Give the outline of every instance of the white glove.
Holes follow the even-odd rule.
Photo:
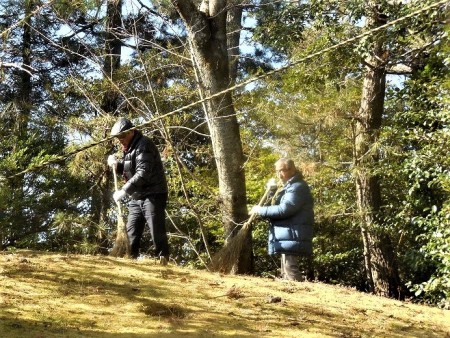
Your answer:
[[[107,159],[107,162],[108,166],[112,167],[116,165],[118,161],[117,160],[115,156],[116,155],[109,155]]]
[[[252,207],[249,213],[251,215],[255,214],[258,215],[260,214],[261,207],[257,205],[256,205]]]
[[[277,189],[278,187],[276,180],[274,178],[270,178],[272,179],[269,179],[266,185],[266,189],[272,191]]]
[[[114,192],[113,197],[114,201],[117,202],[119,201],[126,196],[126,192],[123,190],[119,190]]]

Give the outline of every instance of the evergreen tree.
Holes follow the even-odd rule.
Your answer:
[[[346,234],[352,234],[337,246],[337,256],[349,263],[350,256],[344,254],[342,243],[355,243],[355,227],[350,225],[365,224],[358,221],[358,213],[354,206],[356,195],[350,194],[344,184],[351,182],[354,159],[361,160],[362,156],[353,156],[352,144],[365,144],[365,151],[360,150],[360,155],[376,156],[377,160],[364,168],[368,177],[377,178],[381,184],[366,186],[378,188],[377,199],[373,199],[363,210],[379,210],[374,215],[378,220],[368,229],[373,237],[365,243],[366,250],[374,250],[380,243],[384,249],[372,256],[366,251],[366,272],[375,267],[386,266],[385,271],[395,272],[397,247],[386,246],[387,240],[397,244],[398,237],[394,224],[386,223],[398,210],[388,210],[395,199],[385,188],[392,189],[392,183],[383,170],[385,162],[379,162],[386,155],[377,135],[382,129],[381,123],[386,115],[384,108],[376,109],[378,119],[370,117],[366,125],[358,118],[357,89],[363,70],[357,62],[361,59],[353,50],[344,47],[333,53],[328,63],[324,56],[319,56],[311,63],[296,67],[297,71],[288,71],[285,76],[277,78],[267,86],[267,90],[260,88],[257,93],[265,95],[258,115],[270,127],[273,134],[278,137],[275,144],[290,156],[300,158],[302,162],[313,161],[315,165],[305,166],[314,169],[315,177],[319,177],[324,184],[324,191],[313,185],[313,189],[321,195],[315,197],[322,202],[328,201],[324,196],[335,196],[332,203],[337,206],[336,201],[342,201],[342,210],[336,213],[332,223],[334,227],[347,226]],[[320,41],[324,42],[323,46],[345,39],[347,33],[354,34],[361,29],[358,23],[366,8],[359,3],[347,3],[344,8],[337,2],[315,2],[309,7],[307,3],[297,4],[271,4],[267,1],[258,13],[264,21],[264,33],[273,28],[277,31],[277,35],[265,34],[255,35],[280,54],[296,59],[319,49]],[[430,45],[424,44],[419,49],[407,36],[413,32],[407,30],[404,23],[386,31],[384,49],[379,49],[378,60],[364,63],[371,69],[378,69],[373,65],[381,62],[380,78],[389,73],[412,70]],[[360,287],[391,296],[398,296],[402,288],[396,275],[369,274]],[[407,14],[420,7],[381,3],[374,8],[379,12],[374,19],[383,20],[379,24]],[[316,204],[319,209],[316,240],[318,245],[325,239],[329,242],[332,233],[320,234],[333,228],[322,228],[324,216],[335,210],[329,203],[322,207],[329,212],[322,213],[320,204]],[[440,29],[434,19],[437,8],[424,24],[423,16],[414,20],[425,34],[434,34]],[[278,25],[290,18],[287,13],[295,13],[298,20],[308,24],[304,34],[300,34],[298,29],[289,35],[290,26]],[[373,37],[360,41],[358,51],[368,52]],[[377,100],[367,100],[371,103],[384,101],[385,89],[376,90],[372,87],[371,92],[383,96]],[[356,139],[371,134],[373,138],[370,143]],[[332,146],[338,151],[336,161],[332,161]],[[361,273],[361,265],[356,264],[354,277]],[[363,257],[357,249],[352,262]],[[320,77],[314,69],[320,69],[327,75]],[[316,262],[324,263],[324,256],[318,255]],[[386,264],[381,265],[375,260],[378,255]],[[370,121],[379,123],[377,128],[370,127]],[[330,193],[330,187],[343,189]],[[282,91],[277,85],[281,80],[284,86]],[[370,280],[381,284],[371,287]],[[291,12],[289,6],[299,6]],[[341,278],[350,276],[341,272]],[[368,129],[362,134],[361,126]],[[265,110],[270,112],[268,116],[263,115]],[[293,44],[282,44],[286,40]],[[296,23],[304,28],[305,24]],[[318,271],[324,267],[317,266]],[[327,81],[321,82],[324,77]]]
[[[66,184],[74,183],[61,164],[56,163],[38,172],[34,172],[28,169],[62,152],[66,143],[62,119],[68,112],[57,109],[62,79],[67,73],[67,68],[59,66],[57,62],[65,56],[54,45],[60,26],[48,5],[32,1],[1,1],[2,13],[1,20],[3,47],[0,55],[2,62],[14,63],[21,66],[2,69],[3,80],[0,85],[0,103],[2,130],[1,164],[2,174],[8,179],[3,182],[7,193],[2,196],[6,205],[0,225],[3,234],[2,247],[27,245],[45,240],[53,216],[60,208],[71,209]],[[48,203],[52,198],[56,199],[52,204]]]

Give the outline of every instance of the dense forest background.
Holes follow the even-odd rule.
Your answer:
[[[246,220],[248,207],[258,202],[267,180],[273,176],[273,162],[282,155],[293,158],[303,172],[314,193],[316,218],[313,262],[309,267],[311,278],[329,283],[341,284],[388,297],[412,298],[446,307],[450,297],[450,99],[448,1],[400,1],[319,0],[311,1],[215,0],[194,1],[100,0],[0,0],[0,117],[1,127],[0,150],[0,249],[28,248],[75,253],[108,254],[115,237],[117,215],[112,198],[113,181],[105,160],[109,154],[121,152],[108,133],[117,116],[127,116],[159,145],[170,183],[170,203],[166,214],[173,259],[179,264],[207,268],[212,257]],[[266,254],[267,223],[258,221],[233,272],[276,275],[278,259]]]

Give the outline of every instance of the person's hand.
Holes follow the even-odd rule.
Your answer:
[[[272,179],[269,179],[266,185],[266,189],[272,191],[276,190],[278,187],[276,180],[274,178],[270,178]]]
[[[260,209],[260,206],[256,205],[252,207],[249,213],[251,215],[256,214],[254,215],[259,215],[261,207]]]
[[[114,201],[117,202],[119,201],[126,196],[126,192],[123,190],[119,190],[114,192],[113,197]]]
[[[111,167],[116,166],[117,162],[118,162],[115,156],[116,155],[109,155],[107,159],[107,165]]]

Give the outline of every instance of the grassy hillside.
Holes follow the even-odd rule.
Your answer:
[[[103,337],[123,338],[166,337],[450,337],[450,311],[391,300],[365,294],[346,288],[314,283],[285,282],[246,276],[228,276],[174,266],[161,267],[152,260],[135,261],[95,256],[66,255],[38,252],[20,251],[15,253],[0,253],[0,337],[17,338],[88,337],[98,338]]]

